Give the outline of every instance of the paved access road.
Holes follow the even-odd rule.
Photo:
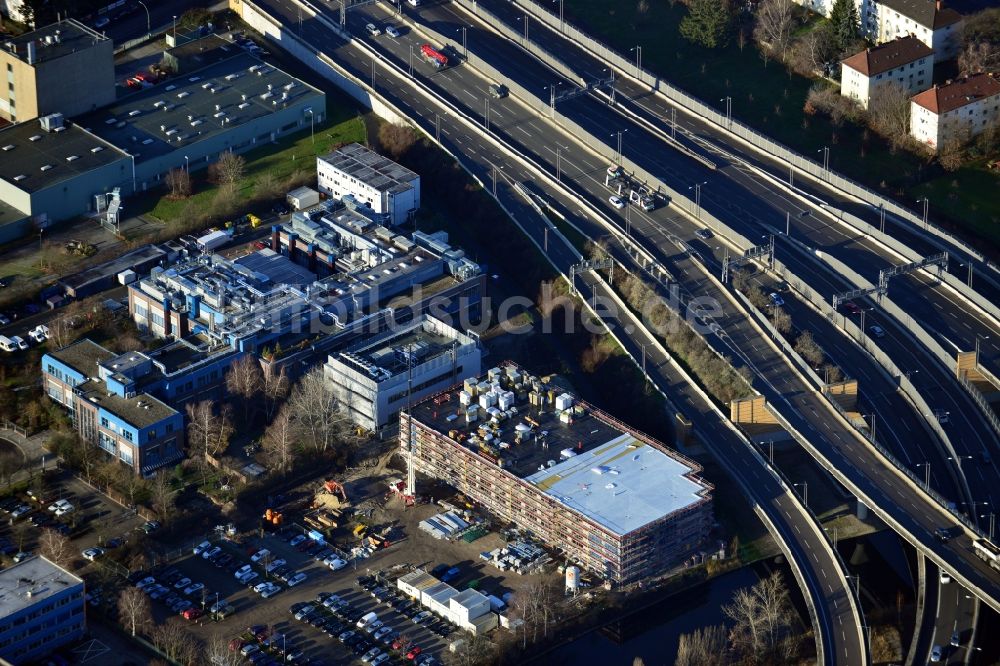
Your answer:
[[[855,267],[859,274],[877,283],[879,269],[898,263],[866,239],[859,237],[735,163],[724,163],[715,173],[671,148],[660,138],[595,97],[582,96],[561,104],[558,109],[590,132],[585,141],[596,141],[617,148],[620,131],[622,154],[681,191],[700,183],[700,206],[734,225],[750,239],[783,230],[786,210],[792,215],[791,240],[779,239],[777,252],[782,261],[826,298],[853,287],[845,279],[826,269],[802,247],[818,248]],[[873,397],[868,404],[875,414],[888,418],[885,434],[907,432],[907,440],[918,439],[892,451],[921,476],[924,462],[930,464],[933,488],[955,503],[993,503],[993,495],[1000,473],[984,451],[1000,452],[996,438],[977,407],[948,370],[919,350],[905,330],[906,326],[883,314],[867,299],[859,303],[871,313],[864,325],[881,325],[888,335],[865,342],[880,347],[903,369],[933,409],[949,413],[949,435],[967,474],[971,498],[962,493],[955,461],[929,441],[918,419],[896,427],[893,419],[900,405]],[[558,145],[558,137],[544,128],[552,125],[524,107],[487,99],[485,81],[467,73],[465,65],[434,74],[429,80],[447,90],[452,81],[463,88],[454,96],[473,113],[489,112],[492,129],[506,129],[512,140],[551,165],[558,149],[563,172],[570,173],[578,166],[589,185],[603,179],[603,170],[586,151]],[[438,4],[407,15],[444,35],[455,35],[455,51],[461,51],[462,39],[472,55],[471,66],[482,57],[547,104],[550,86],[567,90],[574,84],[555,75],[516,44],[498,36],[453,4]],[[898,277],[891,288],[892,298],[914,318],[939,323],[946,319],[937,310],[962,305],[945,290],[904,283],[922,278]],[[663,224],[662,215],[648,215],[629,207],[633,229],[638,215],[657,227],[650,238],[663,241],[671,253],[678,249],[670,235],[691,243],[694,227],[685,220],[673,225]],[[590,55],[535,22],[532,34],[549,48],[565,44],[564,60],[593,73]],[[410,44],[419,49],[419,36],[403,34],[398,41],[385,35],[366,41],[389,51],[406,63]],[[881,374],[859,349],[837,359],[849,376]],[[368,20],[391,21],[389,12],[375,6],[349,14],[348,26],[359,35]],[[824,348],[835,335],[835,327],[811,328]],[[877,381],[860,389],[870,396],[886,396],[885,386]],[[963,310],[955,315],[973,324],[978,319]],[[501,3],[486,3],[491,8],[512,6]],[[715,261],[721,266],[721,247]],[[417,60],[417,70],[427,67]],[[509,16],[514,24],[520,15]]]
[[[764,379],[764,386],[757,386],[773,403],[795,409],[799,422],[792,425],[819,446],[827,461],[850,476],[857,476],[862,490],[869,486],[878,500],[872,502],[876,509],[886,508],[892,513],[913,512],[902,525],[933,550],[956,550],[958,545],[941,546],[931,538],[935,529],[951,521],[934,503],[908,483],[891,482],[885,460],[855,440],[854,434],[831,416],[823,400],[790,373],[786,361],[761,342],[759,334],[740,315],[724,321],[716,317],[724,332],[721,349],[747,364]],[[591,196],[592,201],[604,203],[607,192],[603,185],[604,163],[587,151],[585,147],[510,98],[490,105],[490,126],[555,172],[555,157],[561,164],[563,176]],[[648,214],[628,209],[631,232],[656,244],[654,254],[668,266],[690,296],[707,296],[723,302],[724,298],[679,249],[673,238],[691,239],[694,227],[687,218],[668,209]],[[436,72],[419,60],[414,68],[420,83],[450,98],[474,116],[487,96],[488,82],[465,64]],[[521,77],[534,76],[538,79],[522,85],[544,91],[545,74],[539,63],[512,44],[485,30],[468,30],[467,39],[479,39],[502,51],[493,65]],[[422,36],[405,32],[398,41],[387,36],[365,40],[394,55],[405,68],[410,44],[419,46]],[[997,588],[995,574],[973,555],[968,541],[961,547],[961,558],[987,587]],[[637,129],[635,137],[643,136],[634,159],[670,159],[674,152],[662,149],[655,135],[642,136]],[[359,33],[370,19],[389,21],[391,15],[375,5],[349,14],[349,27]],[[984,436],[971,419],[955,426],[968,428],[961,437],[951,437],[968,444]],[[615,116],[593,116],[594,128],[620,127],[623,120]],[[903,432],[905,426],[897,425],[895,412],[883,413],[889,432]],[[782,258],[795,269],[794,261],[805,261],[791,244]],[[491,149],[473,144],[461,148],[467,154],[490,156]],[[455,23],[443,24],[430,18],[439,34],[452,34]],[[422,22],[424,12],[450,11],[447,6],[435,6],[415,15]],[[816,265],[802,264],[797,273],[817,274]],[[870,360],[857,366],[869,368],[871,375],[881,371]],[[821,339],[838,335],[830,324]],[[587,113],[600,113],[601,105],[590,105]],[[519,179],[531,179],[530,173],[514,171]],[[592,235],[597,238],[606,232],[596,227]],[[581,98],[568,104],[583,104],[589,100]],[[452,125],[443,120],[445,135]],[[913,438],[927,437],[926,433],[915,432]],[[727,214],[727,219],[739,215],[739,211]],[[938,465],[931,463],[932,475]]]
[[[892,282],[891,293],[903,308],[941,338],[964,350],[973,350],[977,334],[981,339],[981,357],[995,371],[1000,365],[1000,330],[996,322],[979,316],[979,312],[925,276],[912,276]],[[710,182],[702,191],[702,205],[708,208],[742,210],[751,215],[780,227],[788,210],[794,216],[802,204],[784,195],[768,182],[742,170],[739,164],[726,160],[725,154],[714,154],[713,159],[721,161],[718,179],[708,176],[701,170],[663,161],[663,166],[686,187],[703,180]],[[824,247],[844,260],[862,275],[877,284],[878,269],[903,262],[847,228],[814,218],[794,222],[795,231],[811,238],[814,247]],[[608,77],[606,65],[589,51],[538,21],[530,19],[529,38],[573,67],[574,71],[585,80],[595,80]],[[692,136],[709,140],[742,160],[763,168],[782,181],[788,178],[788,165],[780,161],[763,158],[706,121],[678,112],[682,141]],[[668,131],[671,108],[665,99],[627,77],[619,77],[616,82],[617,100],[625,100]],[[796,186],[839,210],[848,211],[878,228],[880,224],[880,211],[842,195],[838,191],[801,179]],[[910,223],[894,222],[890,216],[885,230],[924,257],[940,252]],[[481,0],[478,4],[498,16],[517,34],[523,34],[525,14],[516,4],[499,0]],[[468,23],[470,16],[450,3],[424,9],[420,14],[434,21]],[[993,272],[990,280],[972,278],[975,288],[993,303],[1000,302],[1000,291]],[[734,198],[724,180],[741,183],[752,196]],[[968,278],[968,265],[952,259],[948,269],[963,280]],[[839,156],[832,146],[830,164],[834,170],[839,160],[849,160],[850,156]],[[469,50],[479,52],[490,43],[475,44],[469,36]],[[753,197],[771,203],[774,211],[754,205]],[[909,203],[911,208],[923,207],[922,201]],[[691,141],[692,148],[704,150],[700,144]],[[725,99],[717,104],[724,111]],[[822,154],[823,146],[817,146],[817,152]],[[612,132],[619,128],[607,125]]]

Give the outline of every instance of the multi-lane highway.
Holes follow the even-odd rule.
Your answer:
[[[645,355],[647,372],[684,414],[690,415],[700,438],[730,467],[738,480],[767,514],[779,536],[790,548],[789,555],[803,573],[804,593],[815,600],[828,663],[866,663],[859,629],[843,574],[825,539],[762,461],[729,427],[720,413],[713,411],[700,394],[682,377],[656,344],[632,323],[623,325],[614,313],[607,311],[607,324],[619,333],[628,350],[636,358]],[[502,176],[498,178],[498,197],[540,246],[545,244],[540,218],[511,188],[507,177],[519,181],[531,180],[532,175],[520,162],[510,159],[479,131],[445,117],[441,123],[441,141],[483,182],[489,183],[495,168]],[[306,20],[295,32],[336,59],[341,65],[367,80],[371,75],[370,56],[342,41],[316,21]],[[429,101],[409,86],[388,86],[376,79],[386,97],[421,123],[426,130],[435,134],[435,116],[444,116],[446,109]],[[290,18],[298,15],[298,8],[289,0],[274,0],[260,5],[282,22],[293,24]],[[575,253],[549,240],[549,257],[564,272],[577,260]],[[580,217],[578,204],[571,198],[553,190],[552,203],[575,217]],[[577,282],[584,298],[589,300],[594,290],[604,288],[582,279]],[[479,96],[486,96],[486,85],[478,81],[473,88]],[[454,76],[459,70],[447,70],[443,76]],[[698,268],[689,264],[688,268],[694,275]]]
[[[980,335],[982,356],[991,363],[1000,362],[1000,341],[993,334],[999,330],[995,321],[981,321],[976,317],[961,316],[977,313],[965,303],[949,303],[957,298],[948,291],[934,288],[933,281],[925,275],[904,280],[905,286],[897,285],[893,291],[915,291],[922,296],[919,310],[905,309],[929,324],[940,337],[967,351],[974,348],[976,334]],[[540,22],[531,19],[518,4],[496,0],[486,0],[478,3],[500,19],[516,34],[521,34],[526,20],[530,23],[529,44],[541,44],[543,49],[571,66],[582,79],[591,81],[608,77],[607,65],[594,54]],[[725,149],[725,154],[739,157],[743,161],[766,168],[768,172],[781,179],[787,179],[787,164],[763,156],[734,140],[716,127],[698,118],[683,114],[681,139],[697,136]],[[804,227],[826,246],[836,246],[844,242],[844,252],[856,251],[867,257],[877,256],[880,262],[856,264],[866,269],[862,274],[877,282],[877,271],[889,264],[904,263],[867,241],[855,244],[858,234],[840,227],[821,232],[813,220],[807,220]],[[662,96],[650,94],[649,88],[628,77],[619,77],[616,83],[617,98],[626,100],[668,129],[671,107]],[[797,183],[800,189],[829,203],[833,208],[849,212],[878,228],[881,214],[869,205],[859,203],[836,190],[806,181]],[[885,230],[925,257],[941,251],[910,223],[894,223],[890,221]],[[994,303],[1000,302],[1000,294],[995,281],[977,280],[973,277],[976,290]],[[435,19],[468,22],[469,14],[444,4]],[[948,268],[957,276],[967,280],[968,266],[953,260]],[[702,194],[704,200],[725,199],[725,195],[706,187]],[[834,147],[832,165],[836,167],[836,151]],[[989,342],[982,338],[989,335]]]
[[[700,207],[737,225],[748,239],[785,229],[785,212],[792,213],[791,242],[779,242],[779,257],[800,276],[809,276],[809,286],[827,297],[853,287],[846,279],[831,272],[817,270],[820,262],[799,248],[799,243],[825,252],[852,266],[865,278],[877,283],[879,270],[901,262],[866,239],[834,222],[830,217],[732,161],[720,160],[720,168],[713,172],[668,146],[662,139],[596,97],[586,95],[559,104],[559,113],[571,118],[590,133],[588,139],[616,147],[620,131],[622,154],[651,173],[662,174],[665,182],[682,191],[699,183]],[[948,414],[950,435],[958,460],[948,460],[949,452],[928,452],[934,445],[904,446],[893,451],[902,461],[911,460],[915,471],[924,474],[919,465],[930,464],[933,486],[953,502],[987,502],[993,507],[993,484],[1000,477],[990,455],[988,463],[982,453],[997,448],[996,438],[974,403],[947,369],[916,349],[905,322],[895,322],[883,315],[873,302],[861,301],[861,306],[872,311],[866,319],[866,329],[877,323],[889,334],[866,342],[881,347],[906,374],[933,410]],[[498,36],[453,4],[439,4],[425,8],[415,17],[443,35],[454,35],[456,50],[468,48],[474,65],[477,58],[488,60],[524,88],[536,92],[538,100],[548,103],[550,86],[569,90],[574,82],[559,78],[512,42]],[[950,322],[962,322],[957,333],[980,333],[982,358],[991,364],[994,353],[990,345],[1000,342],[1000,335],[991,336],[992,323],[942,287],[919,286],[929,279],[921,276],[900,276],[890,285],[891,296],[909,315],[940,335],[956,333]],[[533,140],[546,123],[526,109],[517,109],[515,118],[497,116],[506,112],[494,101],[486,108],[482,92],[473,103],[470,88],[459,99],[477,113],[489,112],[491,127],[510,127],[512,139],[543,151]],[[591,55],[539,24],[532,24],[534,38],[548,49],[560,48],[559,57],[587,76],[601,71]],[[359,33],[370,18],[387,19],[387,13],[372,9],[352,14],[348,24]],[[406,60],[406,36],[400,41],[383,38],[372,40]],[[970,499],[952,485],[958,472],[957,464],[962,464],[972,490]],[[948,338],[947,349],[972,349],[975,345],[974,336]],[[872,366],[847,357],[839,360],[852,377]],[[893,414],[894,407],[872,398],[868,402],[876,414]],[[480,5],[503,13],[512,7],[508,3],[487,2]],[[558,158],[568,169],[575,163],[568,147]],[[880,387],[860,387],[869,396],[886,394]],[[551,163],[557,149],[546,146],[552,153],[539,156]],[[886,433],[906,433],[910,428],[891,428]],[[600,170],[587,176],[591,182],[602,177]],[[515,24],[524,15],[507,16]],[[683,240],[693,239],[689,225]],[[625,95],[617,94],[618,104],[625,103]],[[921,428],[917,438],[927,437]],[[822,334],[821,345],[830,337]],[[632,217],[643,214],[633,209]],[[635,94],[641,100],[651,96]]]
[[[791,372],[785,359],[764,343],[741,314],[735,313],[716,319],[724,331],[723,350],[745,360],[763,378],[761,389],[773,403],[796,408],[790,413],[793,424],[822,450],[824,458],[845,474],[878,510],[888,510],[906,532],[952,561],[946,563],[964,576],[974,576],[974,584],[991,591],[987,595],[997,600],[997,583],[991,571],[971,554],[970,544],[965,538],[938,545],[932,537],[935,529],[951,521],[931,502],[887,468],[885,461],[866,447],[857,444],[853,433],[831,416],[825,403]],[[491,104],[491,127],[554,171],[556,158],[560,161],[563,176],[598,202],[605,199],[602,176],[605,165],[575,139],[562,133],[545,118],[532,113],[512,99]],[[686,254],[679,253],[670,236],[690,238],[693,228],[689,219],[668,209],[649,216],[636,211],[631,218],[632,233],[657,243],[654,249],[691,294],[725,299]],[[480,113],[488,94],[486,81],[465,64],[438,72],[418,60],[416,67],[418,82],[446,96],[472,116]],[[467,39],[493,40],[494,48],[504,49],[493,63],[513,76],[546,78],[553,84],[555,77],[515,47],[487,32],[467,28]],[[369,40],[380,52],[393,56],[402,68],[407,66],[410,45],[419,48],[423,37],[405,32],[400,39],[382,38]],[[369,69],[371,60],[349,48],[329,44],[342,63],[355,62],[354,67],[363,76]],[[366,22],[374,17],[384,22],[390,16],[379,7],[369,7],[349,17],[349,27],[360,35]],[[461,149],[467,155],[498,159],[488,142],[472,141]],[[439,20],[433,27],[442,34],[457,33],[461,26],[454,22],[442,26]],[[604,129],[620,127],[624,120],[604,120]],[[641,152],[655,153],[655,137],[651,137]],[[595,227],[588,231],[595,237],[605,233],[605,229]],[[513,168],[520,178],[530,178],[529,173]],[[436,6],[426,11],[446,11],[448,6]],[[893,431],[896,421],[888,419],[887,427]],[[445,120],[445,135],[451,123]]]

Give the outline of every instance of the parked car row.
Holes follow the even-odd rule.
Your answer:
[[[263,666],[282,662],[292,664],[303,664],[307,662],[303,651],[281,632],[273,631],[264,625],[252,625],[239,637],[233,639],[229,644],[229,651],[238,652],[251,663]]]
[[[377,601],[390,607],[411,620],[414,624],[423,624],[426,629],[443,638],[454,632],[454,627],[442,619],[438,619],[429,611],[425,610],[419,605],[397,589],[373,576],[363,576],[358,579],[358,585],[369,593]]]
[[[203,610],[198,604],[200,598],[205,598],[208,593],[203,583],[195,582],[176,569],[170,569],[159,575],[159,579],[152,576],[148,576],[136,582],[135,586],[142,591],[153,600],[158,601],[171,611],[189,620],[196,620],[204,614]],[[222,618],[228,613],[221,613]]]

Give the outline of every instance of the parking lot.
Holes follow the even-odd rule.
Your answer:
[[[134,513],[114,503],[79,480],[65,473],[49,472],[44,483],[36,483],[25,493],[15,494],[0,504],[0,511],[6,524],[0,530],[0,541],[4,553],[13,556],[18,552],[33,553],[37,550],[38,539],[44,528],[53,529],[73,538],[73,546],[81,558],[84,549],[99,546],[109,550],[123,547],[142,536],[136,529],[146,521]]]

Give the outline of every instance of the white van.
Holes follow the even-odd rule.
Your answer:
[[[5,336],[0,336],[0,349],[1,349],[7,352],[15,352],[18,348],[17,344],[12,340]]]
[[[374,612],[369,612],[358,620],[356,624],[356,628],[363,629],[369,624],[377,620],[377,614]]]
[[[25,350],[29,349],[29,345],[24,339],[19,336],[12,336],[11,341],[16,344],[17,348],[21,350]]]

